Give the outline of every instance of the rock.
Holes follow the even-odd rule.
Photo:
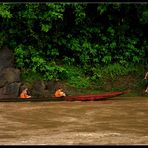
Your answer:
[[[20,70],[15,68],[6,68],[2,70],[0,74],[0,78],[1,77],[5,80],[6,80],[8,84],[11,83],[15,82],[19,82],[20,80]]]
[[[46,88],[51,94],[54,93],[57,86],[57,82],[55,81],[48,81],[46,84]]]
[[[43,81],[39,80],[41,81],[36,81],[34,85],[32,87],[32,94],[33,96],[40,97],[44,96],[44,91],[46,87],[44,81]]]
[[[7,80],[5,79],[3,75],[1,75],[0,78],[0,88],[5,86],[7,84]]]
[[[0,89],[0,98],[14,98],[18,97],[19,93],[19,90],[21,83],[13,82],[15,83],[8,84],[1,88]]]
[[[20,70],[15,68],[5,68],[1,70],[0,77],[0,98],[14,98],[18,97],[19,93],[19,89],[21,84],[20,79]]]

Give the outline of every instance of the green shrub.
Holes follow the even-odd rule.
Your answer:
[[[101,67],[103,66],[98,66],[97,68],[93,68],[93,76],[90,78],[94,81],[103,79],[108,77],[109,78],[113,79],[117,77],[118,76],[129,75],[127,74],[133,75],[131,74],[135,75],[136,73],[136,76],[141,75],[143,74],[143,70],[141,66],[141,73],[140,75],[139,70],[140,66],[138,64],[137,66],[130,64],[122,65],[118,63],[113,64],[108,65]]]
[[[67,71],[67,77],[68,75],[67,81],[68,85],[78,88],[85,88],[89,87],[90,82],[89,78],[87,78],[83,73],[83,71],[80,67],[68,66],[67,65],[64,67]]]
[[[38,73],[31,70],[22,70],[21,75],[21,80],[25,82],[29,82],[32,83],[37,80],[43,80],[43,79],[42,75]]]

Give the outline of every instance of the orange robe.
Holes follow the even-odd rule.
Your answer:
[[[22,91],[22,92],[19,97],[22,98],[29,98],[32,97],[28,95],[26,91]]]
[[[55,93],[55,97],[61,97],[66,96],[64,92],[62,92],[59,88]]]

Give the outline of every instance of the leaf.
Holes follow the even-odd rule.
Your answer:
[[[53,27],[47,24],[42,24],[42,26],[41,30],[45,32],[47,32]]]

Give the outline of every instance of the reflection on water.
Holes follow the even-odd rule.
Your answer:
[[[63,101],[61,102],[10,102],[0,103],[0,144],[5,145],[9,144],[13,145],[18,144],[49,144],[47,145],[60,144],[68,145],[75,144],[139,144],[148,144],[148,133],[147,135],[148,127],[148,120],[147,116],[148,112],[148,97],[133,97],[135,98],[127,97],[116,97],[107,100],[101,101],[92,101],[82,102],[78,101],[74,102]]]

